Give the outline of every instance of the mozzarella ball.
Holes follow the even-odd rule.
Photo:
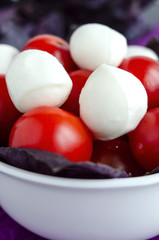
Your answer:
[[[14,104],[19,111],[24,113],[36,107],[41,106],[51,106],[58,107],[64,103],[70,93],[72,86],[72,81],[62,65],[54,56],[44,51],[38,50],[27,50],[18,54],[14,59],[8,68],[6,75],[6,81],[10,96]]]
[[[151,49],[144,46],[130,45],[129,44],[127,51],[126,58],[132,57],[135,56],[142,56],[151,58],[157,61],[159,60],[158,57],[158,55]]]
[[[10,45],[6,44],[0,44],[0,74],[6,74],[7,69],[9,65],[12,61],[15,56],[19,53],[19,50],[16,48]]]
[[[111,140],[121,136],[127,133],[136,128],[139,123],[145,114],[147,110],[147,94],[145,89],[139,79],[130,73],[118,68],[104,64],[102,64],[91,74],[81,92],[79,101],[80,105],[80,116],[84,122],[96,138],[102,140]]]
[[[85,24],[76,29],[71,36],[70,41],[70,51],[73,59],[78,66],[83,69],[94,70],[103,63],[115,66],[119,66],[122,61],[126,55],[127,49],[127,41],[125,37],[120,33],[114,30],[107,26],[101,24],[95,23],[91,23],[89,24]]]

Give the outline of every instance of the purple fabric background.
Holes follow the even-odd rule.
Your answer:
[[[25,229],[8,216],[0,207],[0,240],[47,240],[45,239],[40,237],[36,235]],[[158,37],[159,39],[159,23],[158,25],[154,27],[154,29],[150,32],[146,34],[147,35],[131,43],[134,44],[140,45],[144,45],[153,37]],[[151,239],[152,240],[159,240],[159,236],[157,236]]]
[[[17,223],[4,212],[0,206],[0,240],[47,240],[36,235],[25,229]]]

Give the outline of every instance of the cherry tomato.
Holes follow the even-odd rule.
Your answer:
[[[26,113],[19,118],[14,125],[11,131],[9,142],[9,147],[23,147],[41,149],[50,151],[55,152],[61,154],[67,158],[74,162],[85,161],[89,161],[91,157],[92,151],[92,139],[90,134],[88,130],[79,117],[76,116],[59,108],[51,107],[38,107]]]
[[[8,146],[9,135],[12,127],[14,123],[21,115],[21,114],[15,107],[12,102],[10,98],[6,84],[5,77],[5,75],[0,75],[0,146]]]
[[[133,154],[135,158],[138,162],[146,171],[150,171],[155,168],[159,166],[159,108],[155,108],[147,111],[146,115],[144,117],[141,121],[136,129],[130,133],[129,132],[129,137],[130,147]]]
[[[119,67],[133,74],[134,75],[141,81],[145,88],[148,95],[148,108],[151,109],[149,108],[159,107],[159,62],[147,57],[129,57],[131,58],[124,59],[120,66]]]
[[[51,54],[55,56],[61,63],[64,67],[67,72],[68,72],[78,68],[77,67],[72,59],[71,55],[70,54],[69,44],[63,39],[57,36],[56,36],[49,34],[40,34],[30,39],[25,45],[22,50],[22,51],[30,49],[36,49],[46,51]]]
[[[76,70],[69,73],[70,78],[72,79],[73,85],[71,92],[68,98],[65,102],[61,107],[63,109],[73,113],[78,116],[79,116],[79,96],[82,89],[85,84],[86,81],[89,76],[90,76],[91,72],[92,71],[84,70]]]
[[[128,141],[127,141],[122,137],[120,137],[113,140],[105,141],[100,141],[98,140],[93,142],[93,152],[91,160],[94,162],[99,163],[105,164],[117,169],[126,171],[129,175],[130,172],[133,176],[139,176],[144,174],[145,172],[133,157],[131,152],[130,149]]]

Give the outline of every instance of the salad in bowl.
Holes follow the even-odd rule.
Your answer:
[[[0,77],[4,90],[0,97],[2,116],[0,120],[2,129],[0,155],[0,203],[3,209],[14,219],[29,230],[46,238],[60,240],[107,240],[132,240],[147,239],[159,234],[158,218],[159,180],[159,147],[159,65],[157,53],[146,46],[129,46],[125,36],[113,29],[105,25],[97,23],[86,23],[75,29],[68,42],[57,36],[49,34],[39,34],[26,42],[21,51],[16,50],[6,44],[0,45],[0,52],[4,58],[4,64]]]

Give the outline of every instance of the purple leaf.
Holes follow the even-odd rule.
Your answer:
[[[76,163],[72,162],[59,154],[48,151],[28,148],[18,148],[0,147],[0,160],[10,165],[29,171],[49,175],[60,177],[70,178],[91,179],[101,179],[118,178],[127,177],[131,176],[124,171],[119,170],[103,164],[99,164],[91,162],[80,162]]]

